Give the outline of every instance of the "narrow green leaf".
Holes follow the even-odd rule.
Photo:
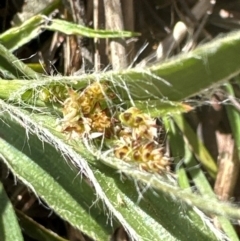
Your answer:
[[[107,209],[110,214],[102,215],[98,211],[94,211],[94,205],[91,209],[94,215],[98,215],[100,222],[103,218],[102,225],[104,222],[104,228],[102,232],[111,227],[114,223],[112,219],[110,223],[105,219],[108,218],[115,217],[122,225],[127,231],[134,240],[138,239],[136,232],[134,231],[122,216],[114,207],[111,203],[107,198],[101,187],[95,177],[86,160],[81,156],[72,150],[72,147],[66,144],[60,139],[57,137],[52,135],[51,131],[55,130],[55,119],[49,115],[45,116],[52,124],[52,128],[45,129],[44,124],[38,120],[33,119],[33,114],[28,112],[12,106],[1,101],[3,111],[10,113],[12,119],[13,119],[23,127],[28,129],[28,132],[35,134],[37,133],[38,137],[44,142],[50,143],[52,145],[59,151],[58,156],[59,154],[61,158],[63,154],[68,161],[76,166],[80,171],[81,175],[87,178],[87,183],[91,182],[96,191],[96,196],[91,192],[94,197],[89,199],[89,193],[85,193],[87,188],[91,188],[88,186],[83,190],[84,192],[83,197],[88,198],[84,202],[84,198],[80,198],[85,208],[88,203],[94,202],[95,203],[99,200],[105,204],[103,208],[99,209],[105,213]],[[55,175],[54,171],[58,171],[59,167],[64,173],[62,175],[69,179],[68,182],[60,183],[64,186],[69,183],[76,179],[77,175],[75,171],[75,177],[66,172],[63,171],[66,171],[59,166],[62,166],[58,164],[57,168],[53,167],[53,177]],[[75,219],[70,222],[75,226]],[[37,147],[37,151],[41,150],[41,147]],[[73,192],[72,188],[74,188],[72,184],[70,190],[72,192]],[[97,207],[102,206],[100,201]],[[85,147],[82,152],[87,152]],[[42,165],[46,163],[43,162],[38,162]],[[91,156],[89,156],[87,160],[91,160]],[[61,182],[64,178],[62,179],[56,179]],[[107,222],[110,226],[106,226]],[[39,117],[44,116],[40,114]],[[61,161],[63,159],[57,158]],[[46,164],[48,169],[50,167]],[[81,192],[77,194],[81,195]],[[17,135],[20,136],[25,136],[23,135]],[[73,194],[77,195],[76,192]],[[75,186],[75,191],[77,189]],[[60,175],[56,175],[59,177]],[[67,211],[67,215],[69,214]]]
[[[238,110],[232,105],[226,105],[225,107],[227,111],[227,113],[230,123],[232,131],[233,137],[234,135],[234,140],[235,140],[238,151],[238,156],[240,160],[240,119],[239,110]],[[232,98],[235,98],[235,95],[234,90],[231,84],[230,85],[229,83],[225,85],[225,87],[227,91]]]
[[[13,208],[11,202],[8,198],[3,186],[1,182],[0,183],[0,231],[0,240],[7,241],[12,241],[14,240],[23,241],[22,233],[17,220],[14,209]]]
[[[186,169],[194,183],[201,194],[205,197],[209,197],[213,199],[218,200],[212,189],[206,177],[203,172],[200,168],[197,162],[189,148],[189,146],[185,143],[183,139],[182,134],[177,131],[174,124],[172,119],[165,118],[164,122],[168,131],[168,135],[170,138],[169,142],[171,145],[171,150],[174,156],[182,159],[182,161],[185,165],[185,169],[182,167],[176,170],[176,173],[178,178],[178,182],[181,188],[190,188],[190,184],[187,176]],[[216,217],[222,227],[227,236],[232,240],[238,240],[237,235],[232,225],[229,220],[224,217]],[[196,215],[191,211],[191,216],[195,221],[201,225],[201,220],[197,219]],[[183,145],[184,142],[184,147]]]
[[[154,99],[165,97],[169,100],[174,101],[178,101],[191,96],[218,83],[224,82],[240,73],[240,66],[238,61],[240,49],[240,31],[238,31],[221,38],[216,39],[209,43],[199,47],[193,51],[175,57],[164,63],[158,64],[149,68],[141,69],[136,69],[123,71],[117,75],[116,73],[111,73],[111,79],[114,79],[115,87],[119,82],[119,86],[114,88],[119,89],[122,99],[129,99],[129,93],[133,100]]]
[[[74,226],[78,228],[91,237],[98,240],[106,240],[112,229],[107,223],[107,218],[99,208],[92,204],[95,200],[95,196],[91,188],[83,179],[81,181],[76,169],[70,170],[69,165],[64,160],[61,153],[56,152],[56,150],[47,143],[43,143],[35,136],[30,135],[26,136],[25,130],[12,122],[6,113],[1,118],[1,124],[0,128],[1,136],[0,143],[1,147],[0,154],[4,157],[4,161],[13,173],[47,203],[55,212]]]
[[[113,71],[104,73],[81,76],[78,79],[79,82],[88,80],[103,81],[109,80],[112,84],[113,91],[118,94],[122,100],[152,100],[162,98],[173,101],[179,101],[202,91],[207,88],[211,87],[215,84],[219,84],[239,74],[240,72],[239,58],[240,46],[240,31],[229,34],[224,37],[216,39],[209,43],[201,46],[193,51],[175,57],[163,63],[147,68],[135,69],[131,69],[120,71]]]
[[[20,47],[27,43],[38,36],[43,31],[41,28],[42,23],[46,22],[45,21],[41,15],[37,15],[25,21],[22,25],[15,27],[11,28],[0,35],[0,41],[8,50],[12,52],[16,50]]]
[[[183,134],[186,138],[188,144],[191,149],[192,150],[193,150],[195,154],[206,169],[212,177],[215,177],[216,175],[217,170],[217,166],[215,162],[201,141],[197,136],[192,129],[184,119],[181,115],[174,115],[173,118],[176,123]]]
[[[28,63],[27,66],[31,68],[33,70],[38,73],[44,74],[45,73],[45,69],[46,65],[38,63]]]
[[[164,126],[166,130],[168,141],[170,145],[171,150],[171,154],[174,158],[173,159],[174,169],[174,173],[176,173],[177,180],[180,187],[184,189],[191,188],[187,175],[187,173],[185,167],[183,166],[185,162],[184,143],[183,139],[182,138],[182,133],[179,133],[179,130],[173,120],[168,116],[165,116],[161,119],[163,119]]]
[[[187,207],[183,207],[181,201],[180,203],[162,193],[153,192],[150,188],[151,184],[142,185],[137,183],[137,180],[133,181],[126,179],[121,180],[119,174],[115,173],[110,169],[105,166],[103,167],[98,163],[94,163],[98,170],[95,175],[106,195],[116,208],[123,216],[130,225],[136,230],[137,234],[145,240],[176,240],[174,239],[187,241],[195,237],[199,240],[214,240],[214,236],[210,230],[203,224],[200,226],[195,225],[189,217],[186,213]],[[78,142],[78,145],[73,145],[74,149],[80,152],[82,156],[87,157],[89,155],[86,151],[83,153]],[[122,162],[117,164],[124,166]],[[103,157],[105,162],[107,157]]]
[[[47,229],[43,226],[36,222],[32,219],[25,215],[25,214],[18,210],[16,210],[17,215],[19,220],[19,222],[24,232],[29,236],[33,238],[35,239],[33,240],[46,241],[67,241],[67,240],[59,236],[55,233],[54,233],[50,230]]]
[[[0,45],[0,70],[3,74],[4,76],[5,72],[7,72],[11,75],[12,75],[16,78],[22,77],[23,78],[37,78],[38,76],[38,74],[26,65],[20,60],[17,58],[1,44]]]
[[[207,229],[205,224],[194,226],[192,219],[196,220],[196,214],[191,211],[189,212],[189,216],[179,215],[181,208],[183,208],[186,212],[186,207],[182,207],[182,200],[192,204],[198,207],[209,212],[216,212],[216,210],[211,210],[211,205],[203,205],[206,201],[205,199],[195,195],[186,196],[187,201],[185,199],[185,192],[173,186],[170,186],[166,183],[159,186],[157,185],[152,185],[152,180],[158,180],[157,176],[151,174],[147,174],[134,170],[130,166],[124,167],[125,162],[112,162],[112,158],[103,157],[102,161],[108,165],[131,176],[133,176],[135,180],[143,181],[146,185],[146,187],[153,187],[164,192],[156,196],[152,196],[151,192],[143,196],[140,207],[142,211],[137,211],[140,213],[143,211],[145,214],[141,217],[133,211],[139,209],[136,205],[138,202],[140,193],[136,192],[136,185],[132,186],[131,182],[120,180],[110,169],[108,172],[108,168],[99,166],[96,161],[90,160],[91,158],[88,150],[84,150],[84,148],[80,142],[76,143],[71,143],[72,147],[101,171],[95,171],[95,175],[102,188],[115,207],[124,217],[131,226],[136,228],[138,235],[155,240],[154,236],[147,236],[151,233],[157,235],[157,233],[151,230],[157,228],[154,223],[157,222],[163,226],[156,229],[162,234],[157,236],[157,240],[161,240],[160,238],[164,233],[164,237],[167,237],[167,232],[180,240],[186,240],[186,229],[189,233],[189,241],[195,234],[198,240],[208,240],[206,239],[213,240],[212,232]],[[138,230],[139,223],[136,223],[136,215],[139,222],[143,219],[153,220],[150,222],[141,224],[142,229]],[[175,193],[181,201],[177,202],[166,196],[171,195],[175,196]],[[225,216],[226,209],[223,211],[220,203],[221,208],[217,210],[218,214],[223,212]],[[42,123],[44,123],[44,117],[38,120]],[[130,206],[135,204],[134,208],[130,211]],[[99,151],[93,151],[98,156]],[[174,212],[167,212],[170,208]],[[176,227],[181,224],[182,229]],[[160,215],[158,215],[159,210],[162,210]],[[125,207],[126,201],[128,204],[126,209]],[[198,224],[201,223],[198,216]],[[143,192],[147,193],[147,189]],[[148,199],[150,195],[152,199]],[[115,187],[116,183],[118,188]],[[159,184],[162,182],[156,182]],[[119,196],[120,203],[118,200]]]
[[[57,82],[62,82],[70,84],[77,89],[81,88],[91,81],[104,81],[108,80],[111,84],[113,90],[121,100],[142,101],[146,101],[146,106],[148,100],[157,100],[160,98],[166,98],[172,101],[179,101],[195,94],[202,90],[210,87],[215,84],[219,84],[240,73],[240,66],[238,62],[240,47],[240,32],[238,31],[221,38],[216,39],[209,43],[198,48],[190,53],[186,53],[176,57],[164,63],[153,66],[149,68],[137,69],[131,69],[120,71],[110,71],[105,73],[84,75],[76,77],[52,77],[51,80]],[[32,85],[27,86],[30,88],[36,88],[36,82]],[[42,83],[38,83],[38,85],[44,85]],[[43,83],[47,86],[47,82]]]
[[[201,210],[205,212],[210,215],[211,214],[220,215],[229,218],[236,219],[240,219],[240,209],[233,205],[215,200],[208,197],[202,197],[199,195],[187,192],[189,190],[183,190],[176,186],[170,185],[164,182],[155,176],[151,174],[133,170],[124,170],[125,173],[135,179],[139,180],[147,185],[151,186],[151,187],[161,191],[168,195],[172,196],[180,201],[180,200],[194,207],[195,206]]]
[[[152,208],[150,202],[144,204],[144,208],[139,206],[137,202],[139,196],[137,192],[134,184],[128,180],[123,181],[117,172],[113,171],[113,169],[101,164],[100,160],[96,160],[96,158],[85,148],[83,144],[79,140],[78,142],[69,140],[69,145],[71,145],[75,151],[79,153],[83,158],[88,160],[88,162],[92,164],[91,166],[96,178],[108,199],[117,211],[123,216],[125,221],[136,233],[140,237],[147,240],[159,241],[162,240],[177,240],[170,231],[165,229],[158,221],[155,217],[150,215],[150,213],[157,213],[157,209]],[[54,132],[53,127],[47,119],[43,116],[33,115],[32,113],[32,117],[42,123],[46,127],[59,137],[63,136],[59,133]]]
[[[135,36],[139,36],[141,34],[132,32],[125,31],[121,31],[103,30],[96,30],[89,28],[73,23],[71,23],[67,21],[57,19],[53,19],[52,21],[51,19],[49,25],[45,26],[46,29],[54,31],[59,31],[68,35],[78,35],[85,36],[91,38],[122,38]]]
[[[201,221],[201,226],[199,226],[190,219],[186,211],[192,208],[184,207],[181,202],[176,201],[162,192],[153,191],[148,188],[148,184],[142,185],[141,183],[137,184],[129,180],[120,181],[116,175],[110,175],[114,178],[111,181],[109,173],[103,180],[99,175],[103,175],[101,171],[97,177],[101,184],[102,188],[106,191],[106,195],[112,200],[112,196],[115,190],[119,192],[120,199],[122,202],[115,208],[120,211],[128,222],[137,232],[143,240],[151,240],[155,241],[166,240],[175,240],[190,241],[195,238],[200,241],[215,240],[211,231]],[[136,189],[138,184],[139,191]],[[113,184],[113,180],[115,180],[115,185]],[[136,215],[135,211],[139,210]],[[118,189],[114,186],[117,185]]]
[[[186,166],[186,167],[189,171],[189,173],[193,180],[197,188],[200,192],[200,193],[206,197],[209,197],[213,199],[217,200],[217,198],[208,181],[202,170],[200,168],[196,168],[198,164],[192,153],[189,149],[189,147],[185,145],[185,153],[186,153],[184,158]],[[226,235],[230,238],[231,241],[237,241],[238,237],[234,228],[230,221],[227,218],[223,217],[216,217],[218,221]]]
[[[124,181],[120,179],[119,175],[112,170],[105,166],[103,167],[101,163],[95,159],[81,143],[82,142],[69,141],[69,145],[70,145],[86,159],[92,164],[92,169],[98,182],[99,182],[107,198],[118,212],[124,217],[125,221],[130,227],[134,229],[138,236],[146,239],[157,240],[174,240],[178,239],[183,240],[190,240],[191,235],[195,235],[198,236],[199,240],[208,240],[212,233],[205,234],[205,225],[199,228],[194,226],[187,216],[179,215],[179,211],[182,206],[178,202],[176,203],[171,198],[169,199],[162,194],[158,196],[151,195],[151,199],[149,199],[150,191],[148,195],[144,196],[141,200],[140,192],[137,191],[134,182],[127,180]],[[50,120],[43,115],[31,114],[31,118],[35,119],[54,133],[54,126],[47,120]],[[168,207],[172,210],[176,210],[172,213],[167,211],[166,207]],[[189,239],[186,239],[186,228],[189,232]],[[139,197],[141,202],[138,205]],[[152,204],[155,198],[155,205]],[[159,215],[159,210],[161,210],[161,215]],[[185,228],[180,229],[180,226]],[[99,153],[97,150],[95,154]]]
[[[119,174],[113,172],[112,169],[105,167],[100,167],[98,172],[95,173],[97,179],[105,192],[107,197],[111,200],[115,207],[123,216],[126,220],[136,232],[141,239],[144,240],[160,241],[163,240],[177,240],[173,233],[171,229],[167,229],[166,221],[163,217],[160,223],[159,210],[153,207],[151,202],[147,200],[145,195],[141,198],[141,194],[137,192],[136,187],[132,181],[126,179],[121,181]],[[172,215],[169,215],[168,219],[171,219]],[[175,221],[170,224],[174,225]],[[169,207],[165,206],[166,210]]]
[[[162,180],[160,175],[149,174],[148,182],[144,181],[144,185],[141,184],[142,179],[142,175],[145,176],[144,172],[137,171],[136,167],[125,165],[125,162],[119,161],[114,161],[113,158],[108,158],[104,155],[101,159],[102,162],[113,167],[121,172],[126,173],[130,178],[134,172],[143,174],[139,176],[135,175],[134,178],[135,182],[126,179],[120,180],[110,169],[110,171],[105,167],[100,167],[99,165],[95,164],[100,171],[95,174],[102,187],[109,199],[116,203],[112,197],[118,193],[120,197],[123,201],[120,205],[116,207],[123,215],[128,222],[141,236],[153,240],[171,240],[167,233],[168,232],[174,237],[179,240],[190,240],[194,237],[200,240],[215,240],[212,230],[208,228],[199,215],[192,211],[191,207],[184,206],[182,202],[177,199],[170,197],[172,195],[168,191],[158,192],[152,189],[151,180],[155,178]],[[133,209],[138,209],[139,206],[142,210],[136,217],[136,216],[133,212],[129,210],[133,204]],[[137,228],[141,222],[142,218],[149,221],[142,222],[140,230]],[[195,224],[192,218],[196,219],[196,215],[199,221]],[[156,229],[161,232],[160,236],[156,234]],[[166,183],[166,185],[174,185],[173,183],[169,183],[163,179]],[[155,222],[159,223],[162,226],[158,227]],[[78,150],[79,143],[74,149]],[[115,184],[117,184],[117,186],[120,190],[116,189]],[[93,150],[94,154],[99,152]],[[146,213],[142,216],[142,211]],[[130,213],[134,214],[131,218]],[[121,209],[121,208],[123,202],[123,209]],[[190,214],[188,216],[188,210]]]
[[[30,18],[25,20],[21,25],[14,27],[11,28],[0,35],[0,43],[4,45],[8,50],[12,52],[16,50],[33,39],[39,36],[44,29],[43,29],[41,25],[46,21],[43,17],[42,15],[35,15]],[[61,0],[54,0],[49,3],[45,8],[41,10],[41,14],[47,15],[54,11],[61,4]],[[33,12],[30,13],[33,14]]]

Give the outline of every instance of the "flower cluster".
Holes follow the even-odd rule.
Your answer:
[[[169,170],[170,166],[169,158],[164,154],[164,148],[158,144],[155,140],[157,136],[157,130],[156,121],[146,114],[141,112],[140,110],[135,107],[132,107],[127,110],[119,115],[119,119],[124,127],[119,133],[119,140],[115,148],[114,153],[116,157],[128,162],[133,162],[138,163],[140,169],[145,170],[150,172],[161,173],[165,171]]]
[[[74,134],[81,135],[85,133],[96,132],[103,133],[107,129],[111,127],[111,118],[107,115],[106,111],[102,110],[101,104],[106,98],[105,94],[107,90],[107,86],[96,82],[91,84],[82,91],[78,92],[72,89],[69,89],[68,92],[69,97],[63,102],[63,110],[62,131],[70,133],[70,135]]]
[[[109,106],[107,106],[106,98],[110,99],[113,97],[108,89],[108,85],[103,83],[95,82],[80,91],[69,88],[68,91],[68,96],[62,102],[63,107],[62,109],[63,117],[60,128],[62,132],[68,133],[71,138],[80,137],[84,134],[98,137],[103,135],[107,138],[115,136],[117,139],[115,142],[114,153],[116,157],[125,161],[137,164],[141,170],[156,173],[162,173],[170,168],[169,158],[165,154],[164,148],[156,140],[158,136],[157,132],[158,128],[156,121],[147,114],[144,113],[136,107],[132,107],[119,114],[119,120],[116,120],[110,113]]]

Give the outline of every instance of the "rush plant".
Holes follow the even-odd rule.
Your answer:
[[[229,88],[228,80],[239,75],[240,31],[217,39],[192,51],[151,67],[138,69],[134,68],[125,70],[86,74],[79,76],[46,76],[36,72],[14,56],[11,52],[36,36],[36,29],[46,28],[53,31],[60,30],[65,34],[80,34],[90,37],[131,37],[135,33],[125,32],[97,31],[59,20],[52,20],[50,24],[44,24],[47,18],[38,14],[21,26],[7,31],[0,36],[0,70],[2,78],[0,82],[0,147],[1,166],[5,165],[15,178],[22,183],[41,201],[63,219],[93,239],[101,241],[107,241],[116,228],[122,225],[131,240],[225,240],[239,240],[230,221],[240,219],[240,209],[232,204],[219,201],[215,195],[207,179],[207,175],[214,179],[217,173],[217,166],[205,147],[187,123],[183,113],[195,110],[193,106],[189,105],[185,100],[214,86],[225,85]],[[0,189],[0,212],[2,216],[0,223],[0,240],[23,240],[22,231],[39,240],[63,240],[27,217],[23,212],[18,211],[6,194],[2,183]],[[201,164],[207,174],[199,167],[198,174],[191,177],[184,168],[176,169],[181,163],[177,160],[177,153],[185,151],[183,163],[187,165],[187,155],[194,153],[194,160]],[[167,152],[166,139],[169,139],[169,147],[173,155]],[[221,229],[213,225],[212,219],[217,220]],[[240,113],[234,112],[238,119]],[[23,40],[20,33],[25,33]],[[38,233],[39,227],[43,232]],[[12,42],[6,42],[11,38]]]

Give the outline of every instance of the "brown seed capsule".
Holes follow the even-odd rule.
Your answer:
[[[114,150],[114,154],[117,158],[122,159],[123,159],[128,155],[130,151],[128,146],[123,146],[119,147]]]

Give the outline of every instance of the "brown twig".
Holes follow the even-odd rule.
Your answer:
[[[121,5],[121,1],[119,0],[104,0],[105,12],[106,27],[112,30],[124,30],[124,24]],[[128,67],[127,55],[126,48],[126,44],[124,40],[122,39],[113,39],[115,40],[111,40],[110,44],[111,58],[112,68],[115,70],[124,69]]]

